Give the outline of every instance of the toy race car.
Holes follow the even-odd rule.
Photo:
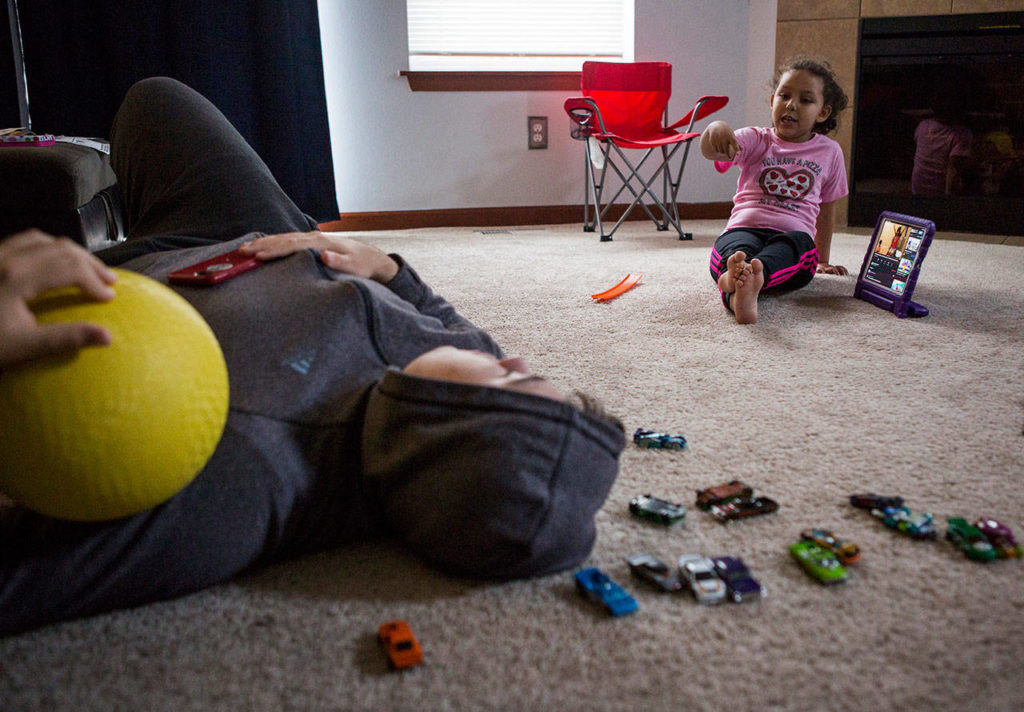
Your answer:
[[[975,521],[974,526],[978,528],[990,542],[999,558],[1022,558],[1022,547],[1017,544],[1010,528],[991,518],[983,517]]]
[[[894,529],[915,539],[935,539],[937,535],[931,513],[914,516],[906,506],[870,510],[871,514],[882,521],[888,527]]]
[[[721,485],[697,490],[696,503],[697,507],[706,511],[715,505],[723,504],[735,498],[740,497],[750,498],[753,494],[753,489],[739,480],[733,480]]]
[[[698,602],[708,604],[718,603],[725,599],[726,591],[726,586],[716,573],[714,565],[709,559],[696,554],[682,555],[678,563],[680,574],[689,586]]]
[[[575,582],[577,589],[581,595],[606,609],[611,616],[622,616],[638,610],[638,604],[624,589],[613,581],[598,568],[588,568],[577,572],[575,576]]]
[[[675,503],[645,494],[633,498],[629,505],[630,512],[643,519],[665,525],[670,525],[680,521],[685,518],[686,510],[682,504]]]
[[[834,555],[814,542],[805,540],[789,546],[789,550],[792,555],[808,574],[823,584],[828,585],[845,582],[847,577],[847,572]]]
[[[678,577],[672,573],[668,565],[649,553],[641,553],[627,558],[627,563],[634,576],[650,583],[665,592],[677,592],[682,590],[683,586]]]
[[[406,622],[401,619],[380,625],[378,633],[378,638],[388,657],[389,666],[393,669],[404,669],[420,664],[423,659],[422,650],[416,638]]]
[[[801,532],[801,538],[808,541],[812,541],[833,554],[844,565],[858,561],[860,557],[860,551],[857,545],[835,537],[829,530],[821,529],[806,529]]]
[[[686,440],[684,436],[667,434],[645,429],[639,428],[634,432],[633,441],[638,447],[650,449],[683,450],[686,446]]]
[[[779,506],[774,500],[766,497],[736,497],[725,503],[712,505],[708,511],[720,522],[727,523],[731,521],[774,512],[778,510]]]
[[[883,496],[871,493],[865,494],[856,494],[850,496],[850,504],[855,507],[868,510],[875,509],[883,510],[892,507],[899,507],[903,505],[903,498],[898,496]]]
[[[971,561],[988,562],[996,559],[998,555],[992,544],[979,528],[970,524],[963,517],[947,518],[947,527],[946,538],[961,550]]]
[[[740,558],[728,556],[712,557],[711,561],[719,578],[725,583],[728,596],[736,603],[752,600],[758,600],[766,595],[766,588],[752,577],[748,569]]]

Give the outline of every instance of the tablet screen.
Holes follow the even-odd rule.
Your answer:
[[[899,295],[903,294],[925,237],[925,228],[885,218],[877,231],[870,258],[862,275],[862,279]]]

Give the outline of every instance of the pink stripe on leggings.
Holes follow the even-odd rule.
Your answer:
[[[776,286],[786,281],[792,277],[799,271],[815,271],[817,263],[817,250],[815,248],[801,255],[796,265],[777,271],[765,285],[765,288]]]

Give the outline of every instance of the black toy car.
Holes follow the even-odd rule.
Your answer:
[[[649,553],[641,553],[627,558],[627,563],[634,576],[650,583],[665,592],[679,592],[683,587],[678,577],[673,574],[668,565]]]
[[[686,514],[686,509],[682,504],[674,503],[646,494],[633,498],[629,505],[630,512],[639,517],[647,520],[666,525],[670,525],[682,520]]]
[[[779,507],[775,501],[767,497],[736,497],[722,504],[711,505],[709,511],[720,522],[725,523],[734,520],[775,512]]]
[[[896,496],[884,496],[871,493],[857,494],[850,496],[850,504],[855,507],[868,510],[875,509],[883,510],[887,508],[897,508],[902,506],[904,501],[902,497]]]

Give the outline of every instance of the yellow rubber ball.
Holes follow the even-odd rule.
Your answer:
[[[39,323],[86,321],[104,326],[112,333],[111,345],[85,348],[73,356],[44,359],[3,371],[0,378],[0,491],[25,506],[48,516],[79,521],[110,520],[134,514],[162,503],[180,491],[199,473],[214,451],[226,421],[228,406],[228,375],[222,351],[208,324],[188,302],[160,282],[118,269],[114,300],[102,303],[88,300],[75,288],[44,293],[30,305]]]

